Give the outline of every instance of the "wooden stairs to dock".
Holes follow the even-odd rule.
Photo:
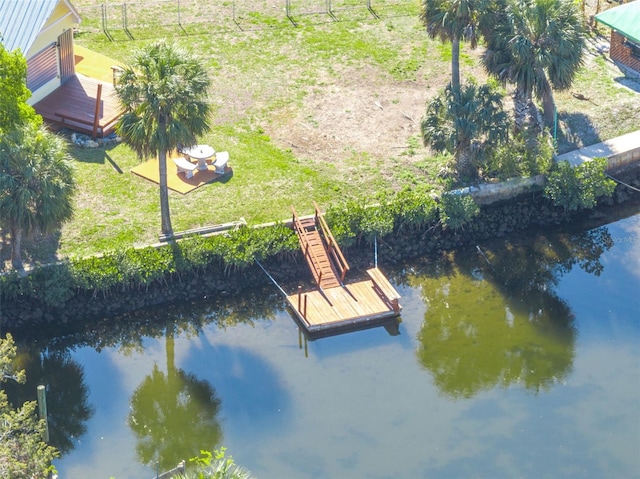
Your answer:
[[[312,273],[315,281],[319,288],[323,290],[342,286],[349,267],[338,245],[332,235],[317,204],[314,202],[315,216],[300,219],[292,206],[293,226],[298,235],[302,251]]]

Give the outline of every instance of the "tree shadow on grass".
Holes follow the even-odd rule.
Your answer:
[[[69,151],[71,157],[76,161],[87,163],[101,164],[110,163],[115,170],[119,173],[124,172],[111,157],[109,153],[110,151],[119,145],[119,143],[114,143],[94,148],[86,148],[77,146],[73,146]]]
[[[23,263],[25,267],[34,266],[40,264],[46,264],[55,262],[59,260],[57,252],[58,252],[61,235],[60,231],[55,232],[47,235],[37,234],[30,239],[24,238],[22,244],[22,251]],[[0,230],[0,271],[6,271],[11,269],[11,259],[12,247],[10,238],[7,231]]]
[[[614,77],[614,81],[635,92],[640,94],[640,79],[636,79],[626,76]]]
[[[558,126],[555,132],[555,136],[557,144],[558,154],[561,154],[601,142],[601,138],[598,133],[596,127],[588,116],[582,113],[576,112],[568,112],[563,110],[558,112]]]
[[[84,147],[74,144],[71,139],[72,135],[76,132],[64,128],[56,133],[69,141],[70,145],[68,152],[70,156],[73,160],[85,163],[103,164],[110,163],[114,170],[122,175],[123,171],[120,167],[112,158],[109,154],[111,150],[119,146],[120,142],[108,141],[102,143],[97,147]]]

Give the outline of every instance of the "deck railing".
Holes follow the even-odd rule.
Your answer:
[[[312,261],[307,261],[312,268],[313,275],[319,287],[321,287],[322,275],[322,271],[317,268],[319,261],[312,249],[309,247],[309,243],[306,237],[305,229],[296,212],[292,205],[293,218],[292,221],[295,229],[298,233],[298,236],[305,258],[310,258]]]

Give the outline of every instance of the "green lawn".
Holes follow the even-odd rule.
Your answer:
[[[83,21],[76,35],[76,43],[125,63],[133,50],[157,38],[171,38],[193,49],[208,66],[213,83],[210,99],[213,110],[213,131],[200,141],[229,152],[233,176],[224,181],[211,183],[187,195],[169,193],[174,231],[244,219],[251,225],[289,218],[291,204],[302,214],[311,212],[314,199],[322,208],[349,196],[372,198],[376,192],[396,190],[406,185],[429,184],[438,189],[437,173],[447,159],[433,157],[422,147],[416,130],[425,101],[449,80],[450,48],[428,39],[418,19],[418,2],[372,2],[380,19],[361,8],[336,12],[337,22],[327,15],[297,15],[297,28],[283,15],[284,0],[258,2],[260,12],[238,11],[239,27],[231,19],[231,2],[224,3],[224,15],[209,23],[184,0],[181,12],[182,29],[177,23],[176,1],[154,2],[155,9],[129,13],[131,40],[113,19],[109,30],[115,41],[110,41],[100,30],[101,20],[98,0],[75,0]],[[129,173],[139,160],[126,145],[91,150],[71,147],[78,185],[75,216],[54,239],[27,246],[26,255],[42,261],[53,256],[86,255],[129,246],[156,243],[160,227],[157,185]],[[557,95],[561,149],[572,145],[566,126],[590,121],[598,135],[609,137],[632,130],[640,112],[638,93],[620,87],[610,61],[595,59],[578,78],[577,88],[586,94],[597,87],[599,107],[577,100],[569,92]],[[366,114],[356,123],[339,122],[358,113],[361,106],[346,106],[351,92],[367,89],[368,107],[379,101],[380,111],[405,102],[404,91],[425,92],[413,105],[412,114],[397,119],[398,125],[382,123],[373,128],[365,126]],[[481,81],[486,77],[477,60],[480,51],[463,50],[461,60],[462,79],[473,77]],[[340,139],[340,133],[357,136],[360,124],[370,144],[366,149]],[[315,140],[303,150],[299,144],[308,130]],[[336,121],[327,123],[329,97]],[[337,126],[337,132],[322,136],[327,125]],[[366,2],[341,2],[344,7]],[[336,98],[345,100],[345,106],[335,104]],[[292,1],[299,10],[304,3]],[[246,8],[246,0],[236,4]]]

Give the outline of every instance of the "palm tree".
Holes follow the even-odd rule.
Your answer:
[[[211,129],[208,120],[210,108],[206,100],[210,81],[203,65],[189,52],[173,44],[158,42],[135,52],[132,64],[125,67],[117,85],[116,90],[125,112],[119,121],[117,127],[118,134],[134,149],[140,158],[159,157],[159,181],[162,234],[169,239],[173,234],[169,206],[167,182],[167,154],[181,145],[190,146],[196,144],[196,138]]]
[[[576,3],[569,0],[507,0],[502,12],[487,38],[487,49],[483,57],[483,63],[488,72],[494,75],[502,82],[515,84],[514,100],[516,128],[522,132],[526,125],[539,115],[531,99],[534,94],[543,101],[544,121],[550,125],[554,120],[555,108],[552,89],[562,90],[569,88],[578,70],[583,63],[585,39],[582,20]]]
[[[423,144],[438,152],[450,152],[456,161],[456,170],[459,176],[473,179],[477,178],[479,168],[488,151],[506,141],[508,130],[508,117],[502,106],[502,95],[489,85],[478,86],[472,83],[466,83],[456,94],[451,85],[439,96],[432,99],[420,124]]]
[[[14,268],[22,268],[22,236],[29,238],[38,232],[46,234],[54,231],[73,216],[73,195],[76,189],[71,166],[67,159],[66,146],[62,139],[34,123],[29,122],[0,136],[0,224],[9,231],[12,243],[12,264]]]
[[[472,49],[476,47],[479,36],[478,31],[481,13],[485,8],[483,0],[422,0],[420,18],[426,28],[430,38],[438,38],[444,43],[450,41],[452,56],[451,60],[452,76],[451,84],[454,92],[460,91],[460,73],[459,64],[460,40],[468,41]]]

